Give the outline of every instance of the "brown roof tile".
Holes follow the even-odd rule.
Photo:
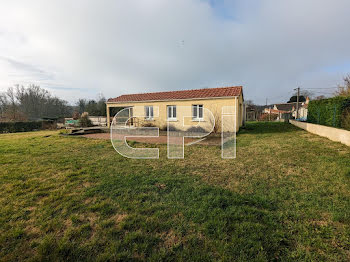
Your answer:
[[[153,100],[151,101],[173,100],[197,98],[223,97],[228,97],[239,96],[242,92],[242,86],[236,86],[234,87],[208,88],[191,90],[175,91],[162,92],[146,93],[134,94],[122,95],[118,97],[108,99],[108,102],[125,102],[144,101],[148,101]]]

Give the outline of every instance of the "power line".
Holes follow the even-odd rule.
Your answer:
[[[313,90],[326,89],[336,89],[339,87],[329,87],[327,88],[303,88],[303,90],[310,90],[308,89]]]
[[[274,100],[282,98],[286,98],[288,96],[292,93],[293,93],[293,91],[289,91],[289,92],[283,95],[278,96],[274,97],[270,98],[272,97],[268,98],[270,100]]]
[[[330,92],[324,91],[315,91],[312,93],[323,93],[334,94],[334,92],[328,91]]]
[[[296,119],[300,118],[299,117],[299,101],[300,91],[300,87],[299,87],[296,89],[293,90],[297,90],[297,97],[296,112]]]

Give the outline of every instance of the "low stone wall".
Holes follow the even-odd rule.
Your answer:
[[[289,120],[290,123],[311,133],[321,136],[325,137],[333,141],[340,142],[348,146],[350,146],[350,131],[345,130],[326,126],[304,122],[301,122],[293,120]]]

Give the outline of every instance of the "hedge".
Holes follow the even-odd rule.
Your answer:
[[[350,97],[333,97],[333,98],[318,100],[310,101],[308,108],[308,113],[307,122],[340,128],[342,127],[342,115],[345,109],[350,107]]]
[[[24,132],[31,131],[41,129],[42,127],[42,122],[0,122],[0,133],[5,133]]]

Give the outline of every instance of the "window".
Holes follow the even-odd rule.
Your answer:
[[[203,120],[203,105],[192,105],[192,119],[195,120]]]
[[[174,105],[170,105],[168,106],[167,107],[167,119],[170,120],[176,120],[176,106]]]
[[[153,120],[154,115],[153,112],[153,106],[145,106],[145,119],[149,120]]]

